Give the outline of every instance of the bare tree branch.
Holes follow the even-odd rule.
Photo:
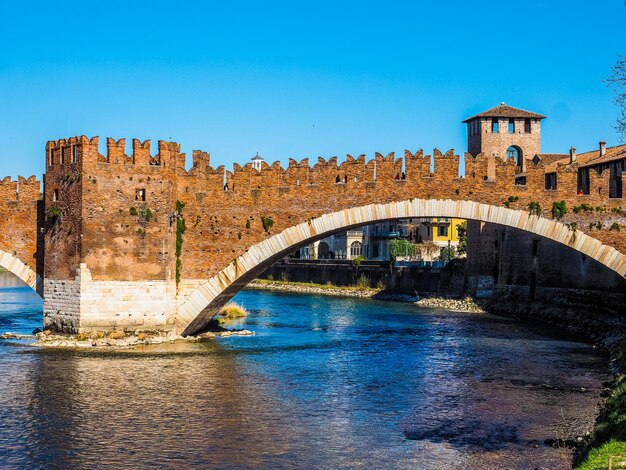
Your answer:
[[[614,101],[618,108],[618,115],[616,125],[616,129],[622,138],[626,139],[626,55],[618,58],[617,62],[611,68],[612,75],[606,80],[607,86],[615,90],[616,95]]]

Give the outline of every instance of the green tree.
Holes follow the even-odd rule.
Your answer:
[[[456,252],[460,255],[467,254],[467,221],[464,221],[457,226],[457,232],[459,241]]]
[[[388,242],[389,253],[392,258],[403,257],[407,257],[414,256],[417,252],[417,248],[415,244],[407,240],[403,239],[394,239]]]
[[[440,253],[440,257],[439,257],[441,261],[449,261],[455,258],[456,258],[456,251],[454,247],[442,247]]]

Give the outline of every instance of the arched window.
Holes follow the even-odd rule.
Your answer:
[[[506,154],[506,158],[508,159],[512,157],[518,166],[522,166],[522,150],[515,146],[511,146],[507,149]]]
[[[361,255],[362,251],[362,246],[361,242],[355,241],[350,245],[350,252],[351,258],[357,257]]]

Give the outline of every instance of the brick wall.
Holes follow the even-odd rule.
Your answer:
[[[592,172],[590,196],[576,195],[577,164],[558,166],[557,171],[558,185],[556,190],[545,190],[544,165],[527,162],[527,185],[515,185],[516,164],[491,155],[455,155],[453,151],[442,153],[435,149],[432,156],[406,150],[403,158],[378,153],[368,162],[363,154],[355,158],[349,155],[341,164],[337,158],[319,158],[312,166],[307,158],[299,162],[291,158],[286,169],[277,162],[263,165],[261,171],[254,170],[250,163],[243,166],[235,164],[232,171],[212,167],[210,154],[199,151],[193,151],[193,167],[187,171],[178,143],[159,142],[154,157],[150,152],[150,142],[133,140],[131,156],[125,153],[125,140],[107,139],[107,156],[98,153],[98,138],[79,137],[48,143],[49,165],[52,153],[61,154],[64,147],[77,145],[76,163],[60,163],[59,158],[48,166],[46,177],[46,207],[50,207],[52,186],[57,184],[64,217],[56,242],[47,234],[50,255],[46,260],[46,275],[59,279],[72,279],[79,262],[86,262],[95,280],[173,280],[176,272],[175,246],[176,229],[173,217],[177,199],[185,203],[183,214],[187,228],[183,238],[181,260],[182,279],[206,279],[216,274],[253,245],[298,223],[344,208],[416,198],[470,200],[524,210],[532,200],[540,202],[544,216],[549,217],[553,201],[565,200],[570,210],[564,222],[575,221],[581,231],[590,232],[589,223],[599,218],[607,223],[602,230],[593,229],[592,235],[622,251],[626,250],[625,232],[608,232],[608,225],[615,218],[622,226],[625,221],[610,212],[610,208],[621,205],[622,200],[607,200],[608,171],[598,175]],[[607,208],[608,212],[572,214],[571,207],[584,203]],[[64,177],[79,172],[78,182],[63,186]],[[458,177],[460,158],[465,158],[466,177]],[[145,189],[146,201],[136,201],[136,191]],[[153,216],[149,221],[143,216],[148,209]],[[263,219],[270,220],[274,225],[263,227]],[[407,179],[394,179],[404,172]],[[130,214],[133,206],[138,215]]]

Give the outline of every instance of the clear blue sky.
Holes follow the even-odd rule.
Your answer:
[[[426,149],[466,151],[464,118],[503,102],[544,114],[543,152],[566,152],[572,144],[579,152],[596,147],[600,138],[616,145],[618,137],[612,126],[618,113],[604,82],[619,54],[626,54],[626,7],[622,0],[576,1],[501,1],[275,2],[134,2],[23,2],[0,0],[0,146],[1,175],[42,175],[46,140],[76,135],[124,137],[146,139],[171,139],[180,143],[190,157],[192,148],[211,151],[213,166],[247,161],[258,151],[269,161],[297,158],[366,153]]]

